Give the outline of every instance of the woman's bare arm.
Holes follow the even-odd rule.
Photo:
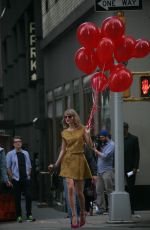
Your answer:
[[[93,148],[93,144],[90,134],[90,129],[86,128],[85,129],[84,135],[85,141],[89,146],[91,148]]]
[[[64,139],[62,139],[62,143],[60,153],[57,160],[55,164],[56,167],[59,166],[62,160],[62,159],[66,152],[66,144]]]
[[[60,152],[57,160],[55,164],[51,164],[48,166],[48,170],[51,171],[54,167],[58,167],[60,164],[64,155],[65,155],[66,151],[66,144],[64,139],[62,139],[62,143]]]

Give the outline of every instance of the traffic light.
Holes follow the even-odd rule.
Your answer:
[[[150,76],[141,76],[140,79],[140,87],[141,97],[150,97]]]

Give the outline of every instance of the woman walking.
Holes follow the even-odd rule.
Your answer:
[[[84,144],[87,143],[91,148],[93,144],[90,136],[89,130],[82,125],[79,117],[75,110],[69,109],[65,111],[63,119],[63,125],[64,129],[61,134],[62,138],[62,144],[59,156],[55,164],[53,165],[50,164],[48,167],[51,171],[54,167],[58,167],[61,164],[60,176],[66,178],[67,185],[68,191],[68,196],[72,214],[71,227],[76,228],[83,226],[85,223],[85,202],[83,190],[84,190],[84,179],[88,178],[92,178],[92,175],[84,154]],[[76,206],[74,198],[75,191],[78,197],[80,206],[80,219],[79,224],[77,219],[76,210]]]

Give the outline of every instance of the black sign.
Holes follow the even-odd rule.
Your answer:
[[[131,10],[142,9],[142,0],[95,0],[95,10],[98,11],[108,11],[113,10],[111,11],[120,10]]]
[[[35,86],[35,84],[37,81],[37,76],[36,69],[37,71],[36,55],[36,39],[35,28],[35,24],[34,22],[30,22],[29,25],[29,68],[30,68],[29,70],[30,86]]]

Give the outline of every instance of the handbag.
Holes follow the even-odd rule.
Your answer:
[[[92,183],[90,183],[90,185],[84,188],[84,192],[86,196],[90,197],[94,200],[96,196],[95,185]]]
[[[59,175],[59,171],[55,170],[53,170],[50,175],[50,184],[51,190],[58,190],[63,191],[63,180],[62,179]]]

